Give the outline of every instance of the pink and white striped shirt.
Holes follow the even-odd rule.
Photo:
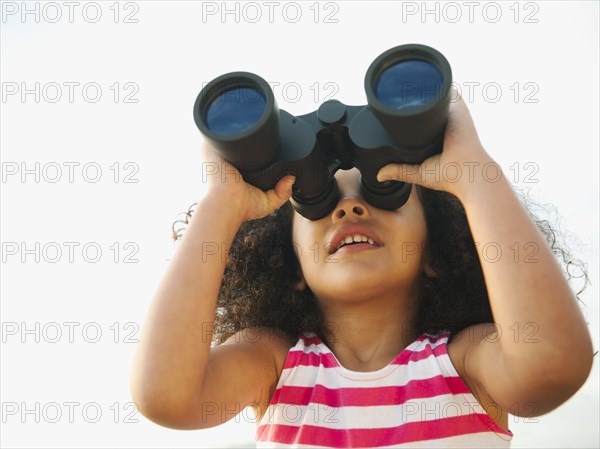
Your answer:
[[[408,346],[384,368],[373,372],[354,372],[343,367],[328,347],[314,333],[305,333],[289,351],[276,389],[266,412],[258,424],[256,432],[257,448],[271,447],[398,448],[509,448],[513,433],[505,430],[494,421],[479,404],[453,366],[447,352],[448,334],[431,335],[425,334]]]

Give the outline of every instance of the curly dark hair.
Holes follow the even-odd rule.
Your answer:
[[[293,208],[288,201],[280,208],[264,218],[243,222],[231,245],[218,298],[213,343],[219,344],[238,331],[254,327],[271,328],[295,343],[301,332],[315,332],[327,345],[330,334],[326,328],[320,305],[309,287],[301,291],[293,287],[301,280],[299,263],[292,245],[292,228]],[[437,276],[431,278],[423,274],[420,284],[420,303],[414,331],[419,334],[426,332],[434,334],[448,330],[452,336],[470,325],[494,322],[481,265],[463,206],[457,198],[449,193],[417,186],[417,192],[423,206],[428,231],[426,249],[428,260]],[[567,250],[558,245],[557,233],[547,220],[539,219],[526,207],[562,266],[569,280],[576,277],[583,279],[583,285],[577,294],[577,298],[588,283],[587,273],[582,263],[573,259]],[[173,222],[173,240],[179,240],[197,203],[193,203],[183,219]],[[579,267],[581,276],[573,276],[571,266]]]

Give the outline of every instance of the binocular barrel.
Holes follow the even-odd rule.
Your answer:
[[[361,173],[360,189],[365,200],[375,207],[387,210],[399,209],[409,198],[411,185],[398,181],[377,182],[376,175],[381,168],[390,163],[420,163],[431,155],[441,152],[449,104],[449,91],[452,81],[450,65],[440,52],[426,45],[409,44],[392,48],[376,58],[367,70],[364,86],[367,98],[367,106],[347,106],[336,100],[325,101],[315,112],[296,117],[278,108],[271,88],[263,78],[249,72],[234,72],[223,75],[208,83],[199,94],[194,105],[194,119],[197,127],[221,157],[235,166],[247,182],[263,190],[271,189],[282,177],[291,174],[296,176],[291,201],[296,211],[310,220],[321,219],[334,209],[341,196],[334,175],[337,170],[357,167]]]

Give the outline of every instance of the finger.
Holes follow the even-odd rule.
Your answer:
[[[201,150],[202,159],[206,162],[215,162],[219,164],[222,164],[226,162],[224,159],[222,159],[217,150],[206,141],[204,141]]]
[[[479,141],[473,120],[469,110],[463,98],[459,95],[456,100],[453,100],[450,104],[448,116],[448,121],[445,133],[445,140]]]
[[[203,141],[201,148],[201,154],[203,161],[209,161],[210,159],[210,146],[207,141]]]
[[[289,175],[279,180],[275,187],[270,191],[266,193],[268,197],[270,206],[274,209],[281,207],[286,201],[288,201],[292,194],[292,187],[295,181],[295,177],[290,175]]]
[[[389,164],[380,169],[377,175],[377,180],[381,182],[388,180],[392,180],[417,184],[421,184],[421,166],[417,164]]]

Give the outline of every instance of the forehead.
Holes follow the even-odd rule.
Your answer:
[[[349,170],[338,170],[334,176],[342,193],[350,193],[359,193],[360,171],[355,167]]]
[[[334,176],[336,180],[342,196],[358,197],[362,198],[360,186],[360,172],[358,168],[355,167],[348,170],[338,170]],[[417,190],[413,184],[407,204],[420,203],[421,202],[418,196]]]

